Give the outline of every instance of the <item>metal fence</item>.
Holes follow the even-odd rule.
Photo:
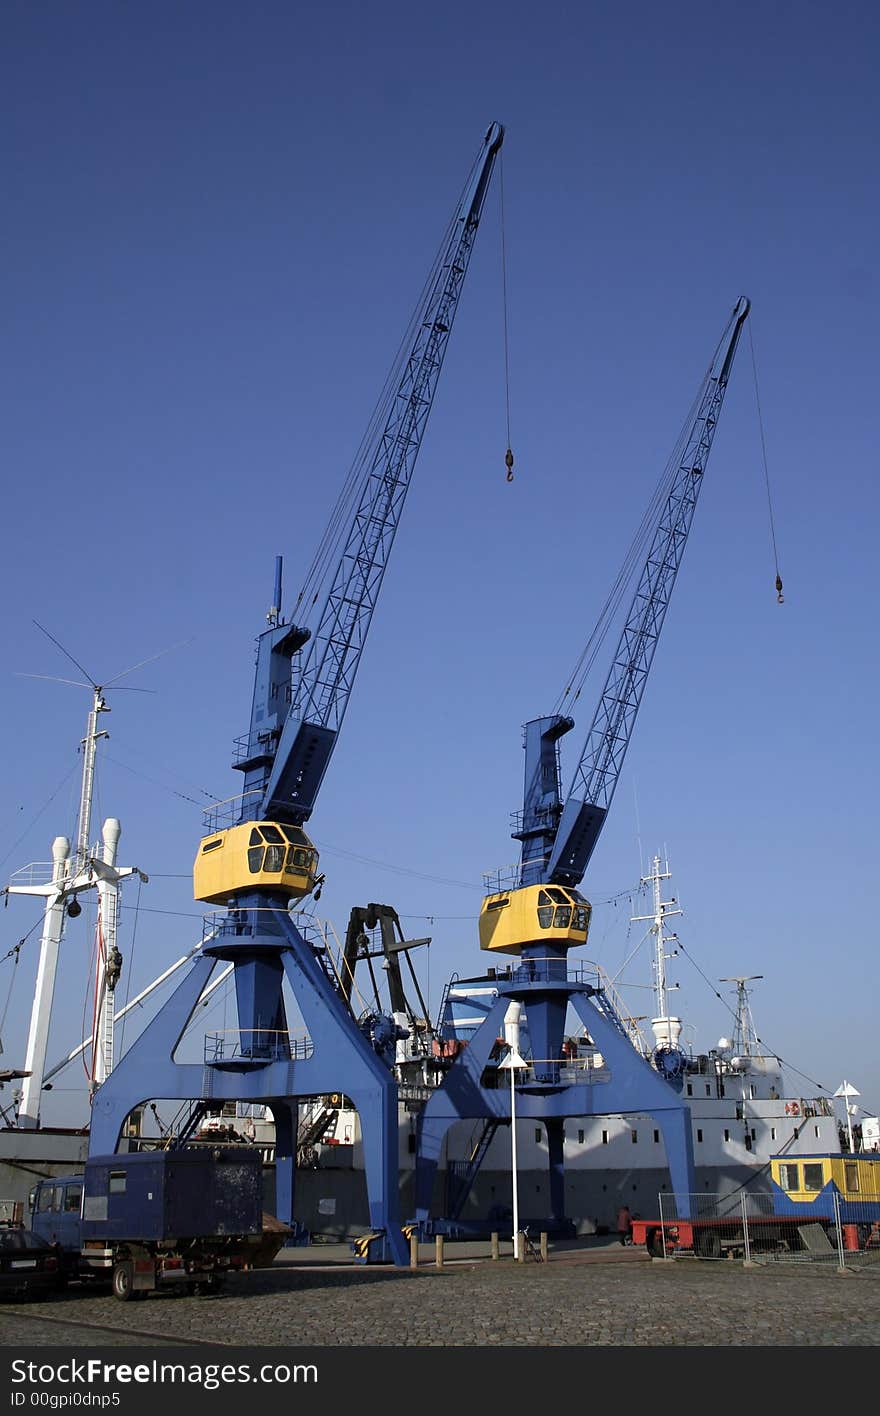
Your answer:
[[[880,1208],[876,1201],[842,1203],[834,1188],[821,1196],[821,1203],[791,1205],[781,1214],[777,1198],[771,1193],[702,1194],[680,1195],[663,1191],[659,1196],[659,1225],[646,1225],[645,1236],[649,1251],[656,1257],[692,1256],[704,1260],[740,1260],[747,1263],[780,1263],[825,1264],[841,1269],[856,1270],[880,1263]]]

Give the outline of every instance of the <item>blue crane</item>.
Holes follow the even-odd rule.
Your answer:
[[[276,1215],[292,1226],[298,1098],[343,1091],[360,1110],[370,1215],[380,1251],[402,1265],[409,1259],[397,1218],[397,1087],[354,1018],[325,949],[292,919],[292,908],[320,887],[317,852],[302,828],[312,811],[345,715],[425,430],[504,129],[495,122],[486,132],[334,516],[322,540],[312,608],[329,578],[315,632],[282,617],[282,562],[276,558],[274,596],[266,630],[259,635],[249,731],[236,745],[234,767],[244,774],[243,792],[209,814],[194,866],[194,897],[226,909],[213,923],[187,976],[95,1095],[89,1153],[114,1153],[127,1115],[150,1098],[179,1098],[193,1103],[177,1140],[194,1133],[209,1103],[236,1101],[270,1106],[276,1130]],[[207,1039],[204,1064],[179,1063],[172,1056],[219,960],[233,965],[238,1023],[232,1034]],[[281,988],[286,978],[305,1022],[307,1036],[295,1039],[289,1027]]]
[[[562,1129],[564,1116],[643,1109],[655,1114],[663,1130],[675,1191],[690,1192],[693,1161],[690,1132],[682,1104],[668,1085],[633,1048],[607,997],[566,964],[570,948],[586,943],[592,906],[578,890],[607,815],[631,737],[697,503],[740,335],[751,305],[743,297],[733,309],[674,452],[646,558],[567,798],[561,792],[559,741],[575,725],[572,717],[557,713],[526,723],[523,809],[514,819],[514,838],[521,842],[521,863],[509,879],[496,878],[482,904],[479,926],[481,949],[519,956],[519,967],[460,983],[447,997],[447,1016],[438,1023],[455,1044],[454,1000],[471,993],[465,1010],[472,1016],[487,995],[496,1001],[483,1008],[486,1016],[449,1069],[443,1084],[429,1101],[421,1118],[417,1167],[417,1219],[426,1221],[440,1144],[449,1124],[466,1117],[486,1117],[487,1133],[511,1112],[505,1089],[481,1085],[511,1004],[518,1019],[524,1010],[532,1060],[516,1114],[545,1122],[548,1138],[551,1201],[555,1218],[562,1217]],[[588,1086],[561,1084],[565,1017],[570,1002],[613,1070],[598,1106]]]

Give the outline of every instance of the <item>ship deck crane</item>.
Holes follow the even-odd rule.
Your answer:
[[[317,852],[302,827],[310,817],[346,712],[435,393],[503,131],[497,122],[486,131],[354,470],[347,503],[355,511],[322,542],[342,545],[314,633],[281,615],[282,567],[278,557],[269,627],[259,635],[249,731],[237,744],[234,766],[244,774],[243,792],[210,817],[194,866],[194,897],[226,909],[213,923],[187,975],[98,1091],[93,1100],[90,1153],[115,1153],[127,1115],[151,1098],[192,1099],[192,1130],[209,1102],[236,1101],[269,1105],[276,1128],[276,1215],[293,1226],[297,1099],[340,1091],[351,1098],[360,1113],[371,1224],[378,1235],[374,1255],[409,1262],[398,1216],[396,1084],[355,1020],[322,953],[309,942],[291,915],[292,908],[320,884]],[[172,1057],[219,960],[233,965],[238,1021],[233,1034],[206,1040],[205,1063],[180,1063]],[[306,1042],[295,1042],[288,1027],[281,985],[287,979],[309,1032]]]
[[[495,1001],[421,1114],[418,1142],[416,1184],[416,1222],[427,1225],[435,1172],[445,1131],[457,1120],[485,1118],[487,1129],[510,1117],[511,1103],[494,1075],[493,1058],[509,1006],[517,1003],[524,1012],[530,1053],[529,1068],[517,1088],[516,1115],[545,1123],[548,1141],[552,1219],[564,1224],[563,1147],[565,1116],[644,1111],[654,1114],[663,1133],[674,1189],[683,1196],[693,1189],[693,1155],[688,1110],[671,1086],[638,1054],[604,991],[581,970],[568,970],[568,950],[586,943],[592,907],[578,889],[597,842],[617,785],[689,532],[749,302],[742,298],[732,311],[679,440],[647,555],[567,797],[561,792],[559,740],[575,726],[573,718],[558,713],[528,722],[524,730],[525,770],[523,809],[514,819],[514,838],[521,842],[521,862],[509,879],[496,879],[481,908],[479,931],[482,950],[518,956],[519,965],[468,984],[491,983]],[[564,1025],[570,1003],[611,1071],[611,1082],[595,1088],[587,1077],[573,1083],[562,1078]]]

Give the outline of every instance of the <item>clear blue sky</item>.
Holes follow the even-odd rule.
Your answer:
[[[736,298],[749,295],[786,604],[777,606],[750,352],[742,343],[680,576],[613,808],[583,888],[598,901],[636,884],[653,850],[668,850],[684,914],[678,933],[714,988],[723,974],[763,974],[753,1001],[760,1036],[809,1078],[833,1090],[846,1077],[880,1107],[876,1028],[876,435],[878,8],[867,3],[603,4],[300,5],[273,0],[79,4],[9,0],[2,19],[4,555],[0,561],[5,767],[0,816],[0,875],[47,856],[52,836],[73,830],[87,692],[17,674],[69,675],[71,666],[32,624],[44,623],[99,680],[187,639],[125,682],[155,691],[113,695],[95,814],[123,819],[122,859],[151,873],[135,923],[135,890],[127,892],[121,942],[135,990],[197,941],[200,920],[187,880],[207,800],[237,791],[230,742],[248,726],[254,638],[263,628],[277,553],[292,595],[322,531],[469,165],[491,120],[503,121],[514,483],[506,484],[498,181],[490,194],[430,423],[349,712],[311,824],[328,877],[320,908],[341,933],[353,903],[392,902],[414,935],[432,934],[428,986],[435,1006],[448,974],[483,969],[475,932],[483,871],[515,860],[508,815],[521,804],[521,723],[551,709],[593,623]],[[91,938],[86,915],[66,935],[50,1061],[79,1039]],[[730,1030],[730,1016],[697,972],[681,960],[681,1007],[699,1051]],[[37,954],[35,935],[24,948],[3,1034],[4,1066],[21,1062]],[[613,973],[634,943],[627,902],[596,908],[592,953]],[[588,688],[562,760],[570,781],[600,687]],[[2,915],[2,954],[36,922],[33,905],[18,899]],[[646,949],[624,975],[633,984],[651,980]],[[649,995],[632,990],[633,1011],[650,1012]]]

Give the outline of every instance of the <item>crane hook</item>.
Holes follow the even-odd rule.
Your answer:
[[[775,587],[777,592],[777,602],[780,604],[784,603],[784,597],[782,593],[783,583],[780,575],[777,574],[775,583]]]
[[[508,483],[514,481],[513,470],[514,459],[512,451],[508,446],[505,457],[505,462],[507,469],[506,479]]]

